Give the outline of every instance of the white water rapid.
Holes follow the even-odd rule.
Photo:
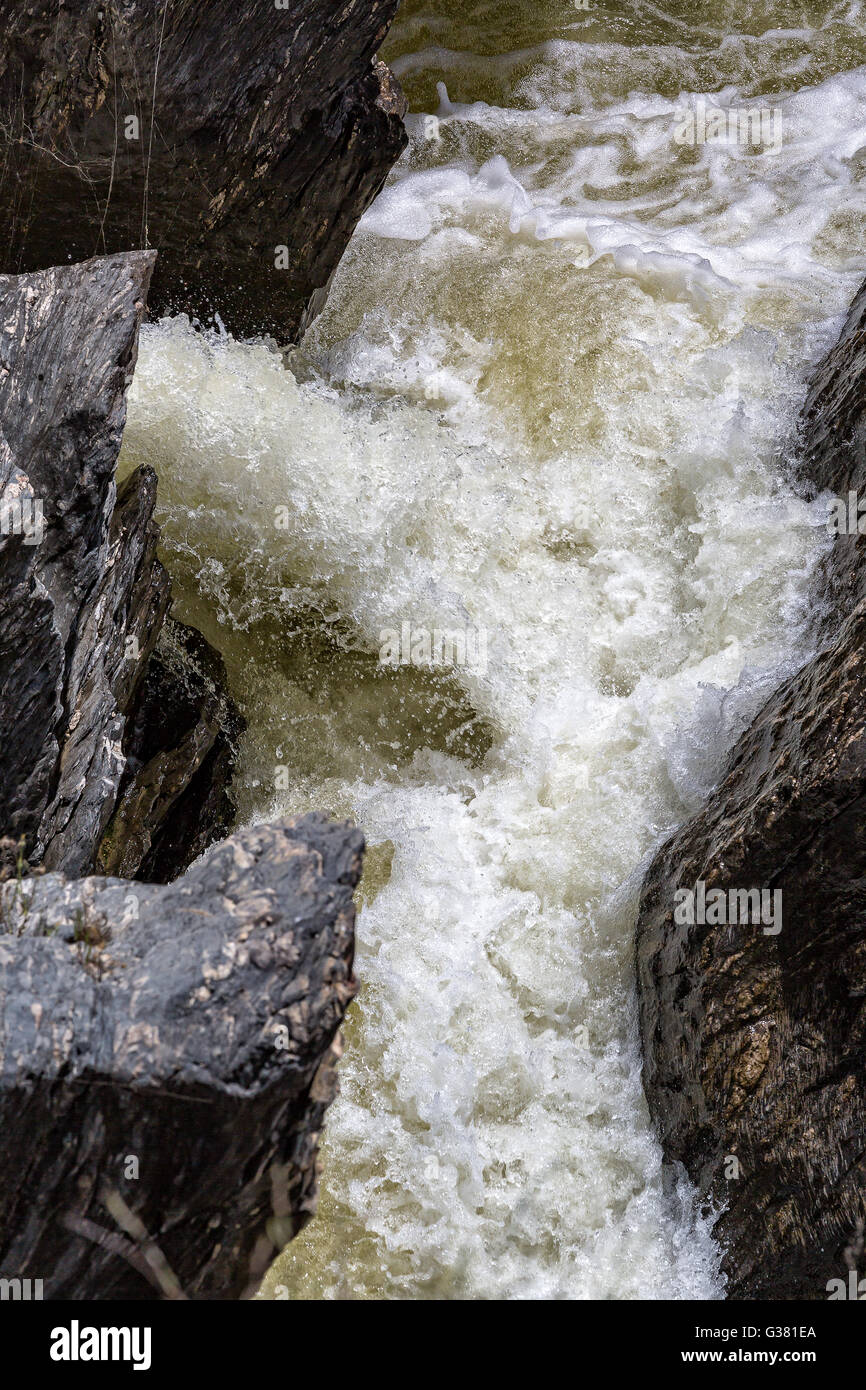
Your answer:
[[[249,721],[237,786],[241,824],[315,807],[355,818],[370,844],[357,929],[360,996],[350,1011],[339,1098],[326,1119],[320,1214],[274,1265],[264,1295],[297,1298],[719,1298],[718,1251],[685,1183],[666,1186],[643,1098],[634,1020],[633,925],[642,864],[663,835],[699,807],[748,714],[804,653],[809,571],[826,539],[821,506],[796,500],[785,482],[785,451],[811,367],[830,343],[866,267],[866,34],[860,3],[600,3],[409,0],[384,50],[410,97],[410,147],[354,236],[323,315],[286,362],[271,344],[246,344],[175,318],[144,327],[124,443],[123,468],[149,461],[159,472],[163,551],[185,616],[225,652],[232,687]],[[381,632],[411,627],[485,634],[487,657],[443,670],[380,664]],[[780,112],[780,144],[676,143],[677,121],[702,98],[731,112]]]

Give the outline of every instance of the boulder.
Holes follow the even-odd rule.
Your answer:
[[[0,883],[0,1276],[42,1280],[47,1299],[236,1298],[253,1291],[271,1258],[308,1220],[317,1199],[317,1143],[325,1110],[334,1093],[339,1024],[353,995],[354,889],[360,875],[363,840],[357,829],[312,815],[236,833],[170,885],[146,885],[103,876],[72,881],[55,871]]]
[[[226,0],[155,6],[151,0],[32,0],[0,0],[0,143],[4,194],[0,216],[0,271],[20,272],[140,247],[159,249],[150,298],[152,312],[183,311],[203,321],[216,315],[237,334],[273,333],[282,343],[295,339],[323,301],[330,279],[357,222],[405,145],[404,100],[395,79],[375,55],[397,10],[398,0]]]
[[[96,863],[101,872],[152,882],[168,883],[192,863],[210,844],[228,834],[234,819],[234,806],[229,794],[236,745],[244,724],[226,690],[226,671],[221,657],[198,631],[169,617],[161,630],[128,725],[123,748],[126,763],[115,811],[99,846]]]

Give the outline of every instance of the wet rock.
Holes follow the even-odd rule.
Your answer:
[[[70,0],[58,7],[54,0],[0,0],[4,44],[0,59],[0,150],[4,173],[4,197],[0,217],[0,270],[19,272],[143,246],[160,250],[150,297],[151,311],[184,310],[203,320],[215,314],[235,333],[271,332],[282,341],[292,340],[318,308],[358,219],[376,194],[405,144],[403,95],[387,67],[373,60],[397,9],[397,0],[287,0],[281,5],[245,0],[155,6],[148,0]]]
[[[0,498],[11,520],[0,540],[0,804],[0,1274],[43,1280],[47,1298],[236,1297],[254,1286],[273,1254],[301,1227],[315,1206],[317,1142],[325,1109],[334,1093],[338,1027],[353,992],[353,894],[363,842],[357,832],[316,817],[259,828],[225,841],[183,877],[175,876],[228,828],[232,812],[227,790],[240,720],[227,693],[222,661],[199,633],[167,617],[171,587],[156,554],[155,474],[140,468],[117,490],[113,478],[153,254],[132,253],[0,280]]]
[[[90,862],[119,773],[123,706],[132,697],[168,603],[168,581],[155,559],[155,530],[150,519],[156,484],[152,472],[132,478],[115,505],[114,472],[125,415],[125,392],[135,364],[138,331],[154,257],[149,252],[43,271],[28,277],[0,277],[0,495],[5,503],[14,490],[40,509],[43,534],[34,538],[12,528],[0,541],[0,722],[16,736],[4,739],[0,803],[0,828],[9,835],[25,837],[29,856],[74,872]]]
[[[125,395],[135,364],[138,332],[155,254],[136,252],[18,277],[0,277],[0,503],[9,522],[0,538],[0,720],[7,735],[0,751],[0,832],[23,842],[27,861],[76,876],[94,869],[99,854],[104,868],[136,874],[162,841],[161,857],[149,864],[157,875],[177,872],[228,826],[227,789],[239,720],[222,685],[224,674],[214,652],[205,659],[205,639],[195,638],[199,684],[196,718],[163,726],[143,713],[158,679],[166,710],[173,704],[162,651],[150,664],[170,606],[170,584],[156,553],[160,533],[153,519],[157,482],[152,469],[138,469],[117,491],[114,476],[125,417]],[[197,815],[183,797],[195,778]],[[180,746],[173,751],[164,737],[173,726]],[[175,807],[179,815],[176,843],[170,847]],[[189,692],[175,695],[175,705],[191,704]],[[134,779],[148,777],[150,794]]]
[[[211,844],[228,833],[234,817],[234,806],[229,795],[236,745],[244,724],[226,691],[226,672],[221,657],[196,630],[169,618],[162,630],[146,670],[124,743],[125,773],[116,810],[102,840],[96,861],[101,872],[153,882],[168,882],[182,872]]]
[[[845,519],[819,575],[816,590],[822,601],[824,630],[831,638],[841,619],[866,593],[866,566],[863,559],[866,542],[866,385],[866,284],[855,298],[839,341],[821,365],[811,385],[802,415],[804,444],[800,474],[807,495],[829,491],[844,507]],[[857,515],[862,503],[863,515]]]
[[[5,1277],[42,1278],[46,1298],[235,1298],[253,1288],[273,1255],[308,1219],[316,1203],[318,1139],[326,1106],[333,1097],[339,1026],[353,994],[354,889],[360,874],[363,840],[358,830],[314,815],[236,833],[171,885],[149,885],[100,876],[71,881],[56,873],[0,885],[0,1237],[0,1272]]]
[[[715,1228],[723,1249],[730,1298],[824,1300],[866,1271],[861,1239],[866,1206],[866,606],[860,536],[839,538],[816,584],[816,600],[825,607],[820,652],[771,696],[735,748],[726,775],[701,814],[664,843],[645,877],[637,926],[637,956],[645,1091],[668,1161],[682,1164],[705,1195],[724,1210]],[[866,289],[858,296],[839,344],[817,374],[803,413],[803,478],[845,496],[849,488],[862,490],[866,465]],[[744,921],[729,892],[760,889],[780,896],[780,920]],[[703,883],[703,896],[723,889],[727,922],[704,921],[680,894]]]

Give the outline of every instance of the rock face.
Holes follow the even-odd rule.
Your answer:
[[[353,992],[353,891],[359,877],[363,839],[358,831],[313,815],[237,833],[168,887],[95,876],[72,882],[56,872],[0,884],[0,1275],[44,1280],[45,1298],[237,1297],[254,1287],[274,1253],[307,1221],[316,1203],[317,1143],[325,1109],[333,1094],[338,1029]]]
[[[150,295],[151,311],[185,310],[203,320],[215,313],[236,333],[271,332],[282,341],[294,339],[322,304],[327,285],[360,215],[372,200],[405,144],[404,101],[394,77],[373,58],[396,12],[398,0],[224,0],[156,6],[149,0],[33,0],[0,0],[0,151],[4,172],[0,232],[0,269],[19,272],[149,245],[160,251]]]
[[[235,747],[244,724],[226,691],[226,672],[221,657],[196,630],[169,618],[163,627],[145,672],[124,742],[125,768],[116,809],[100,844],[96,862],[101,872],[152,882],[169,882],[193,862],[214,840],[227,835],[234,818],[234,806],[227,792],[233,773]]]
[[[866,504],[866,288],[864,284],[853,303],[840,339],[817,372],[803,410],[804,451],[801,472],[807,490],[815,492],[828,490],[847,504],[852,490]],[[825,630],[831,637],[841,617],[851,611],[866,594],[866,568],[863,563],[866,537],[857,530],[855,501],[853,528],[842,527],[819,577],[819,587],[825,602]],[[866,532],[866,519],[861,523]]]
[[[646,875],[636,929],[645,1092],[668,1160],[682,1163],[703,1192],[724,1210],[715,1229],[723,1247],[730,1298],[814,1300],[846,1296],[852,1271],[865,1272],[862,1235],[866,1206],[866,610],[861,536],[840,536],[817,582],[824,610],[819,654],[774,693],[734,750],[727,774],[702,813],[663,846]],[[803,413],[803,485],[866,496],[866,291],[863,287],[837,346],[819,370]],[[680,890],[700,892],[725,891],[727,925],[698,921]],[[759,921],[731,905],[731,889],[771,892]]]
[[[125,417],[125,393],[135,365],[137,337],[155,254],[138,252],[15,277],[0,277],[0,572],[0,723],[3,729],[0,833],[23,839],[28,860],[76,876],[101,866],[135,875],[145,864],[160,878],[180,870],[226,826],[224,794],[230,771],[230,745],[238,730],[237,714],[224,691],[216,691],[215,653],[206,659],[212,670],[196,700],[193,689],[176,696],[185,714],[174,719],[175,747],[165,740],[172,727],[146,716],[159,681],[167,705],[165,658],[153,655],[170,605],[170,584],[156,554],[158,531],[153,519],[157,480],[150,469],[139,469],[117,493],[114,473]],[[173,810],[191,819],[182,797],[197,777],[195,825],[172,825]],[[205,659],[205,639],[197,638],[198,668]],[[167,839],[174,842],[171,852],[157,848]]]

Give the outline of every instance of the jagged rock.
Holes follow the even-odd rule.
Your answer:
[[[377,193],[405,143],[403,95],[391,73],[373,58],[396,12],[398,0],[210,0],[205,4],[165,4],[156,13],[150,0],[68,0],[59,7],[54,0],[0,0],[4,46],[0,57],[0,153],[5,177],[0,222],[0,269],[17,272],[142,246],[159,249],[150,302],[152,311],[185,310],[202,319],[216,312],[237,333],[273,332],[282,342],[295,338],[318,307],[359,217]]]
[[[150,515],[155,478],[142,474],[128,486],[115,511],[114,471],[125,415],[125,391],[135,363],[138,331],[154,257],[148,252],[0,279],[0,488],[5,501],[13,485],[42,509],[43,533],[39,542],[15,532],[0,538],[0,723],[3,730],[3,776],[0,780],[0,829],[15,837],[22,835],[38,857],[73,870],[90,859],[110,785],[119,771],[120,703],[140,676],[169,598],[167,580],[155,563]],[[141,648],[137,659],[124,662],[126,632]]]
[[[226,672],[221,657],[196,630],[168,618],[147,668],[123,747],[126,765],[117,807],[100,846],[96,861],[101,872],[153,882],[168,882],[186,869],[209,845],[229,832],[235,811],[228,794],[236,742],[244,724],[226,693]]]
[[[55,873],[0,886],[0,1275],[44,1279],[45,1298],[148,1298],[180,1289],[192,1298],[234,1298],[253,1287],[274,1253],[305,1223],[316,1205],[318,1132],[333,1091],[338,1029],[353,994],[354,889],[360,874],[363,838],[354,828],[313,815],[236,833],[170,886],[147,885],[98,876],[72,882]]]
[[[823,1300],[857,1269],[865,1273],[861,1224],[866,1212],[866,608],[860,536],[839,538],[819,579],[816,595],[826,607],[823,649],[770,697],[734,750],[727,773],[703,812],[662,846],[645,878],[637,926],[637,954],[645,1092],[668,1160],[682,1163],[695,1183],[724,1210],[714,1230],[722,1243],[730,1298]],[[863,287],[837,347],[819,370],[803,413],[803,476],[845,497],[849,488],[862,490],[866,469],[866,291]],[[701,882],[710,890],[763,889],[781,893],[781,923],[712,925],[675,920],[675,893]]]
[[[0,280],[0,503],[11,520],[0,540],[0,902],[0,1266],[3,1277],[43,1279],[48,1297],[233,1297],[254,1285],[272,1255],[305,1221],[315,1205],[317,1136],[335,1085],[336,1032],[352,993],[353,902],[363,842],[357,832],[314,816],[237,835],[169,886],[132,882],[109,873],[171,878],[228,827],[231,811],[226,792],[240,719],[225,691],[223,663],[200,634],[166,618],[171,590],[156,555],[155,474],[140,468],[116,492],[114,476],[152,253],[136,253]],[[97,862],[105,876],[77,878]]]
[[[162,851],[162,867],[180,871],[227,823],[224,796],[231,769],[230,744],[238,729],[237,715],[223,690],[201,698],[199,716],[178,732],[185,745],[172,757],[161,730],[138,714],[140,701],[149,698],[146,676],[170,603],[170,582],[156,555],[159,532],[153,520],[157,480],[151,469],[138,469],[116,494],[114,473],[125,417],[125,395],[135,364],[138,332],[155,255],[137,252],[0,280],[0,509],[18,507],[0,540],[0,830],[16,840],[23,836],[27,860],[74,875],[91,871],[120,795],[125,805],[114,826],[112,853],[103,855],[106,866],[137,871],[157,840],[170,843],[175,805],[182,814],[176,846]],[[147,798],[132,782],[160,754],[164,762],[162,781],[139,824],[132,812]],[[197,778],[197,819],[182,798],[192,779]],[[40,535],[21,532],[25,515],[33,522],[39,505]],[[210,684],[221,677],[212,657]],[[206,643],[198,639],[199,666]]]

